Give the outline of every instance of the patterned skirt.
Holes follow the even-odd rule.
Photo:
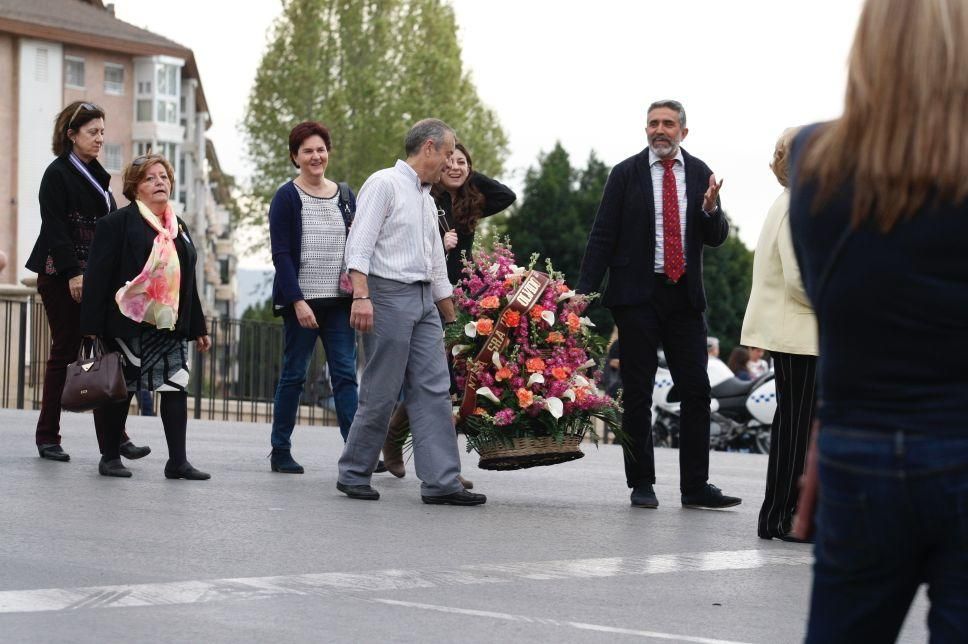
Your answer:
[[[189,381],[189,373],[187,361],[189,341],[171,331],[147,328],[142,330],[140,336],[129,338],[115,338],[115,344],[125,358],[124,373],[128,391],[146,390],[151,391],[186,391]]]

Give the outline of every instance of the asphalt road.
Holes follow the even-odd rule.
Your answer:
[[[757,539],[754,526],[762,497],[766,456],[712,453],[711,481],[745,502],[733,511],[697,511],[679,507],[677,451],[657,449],[659,510],[630,508],[619,446],[586,447],[586,458],[557,466],[514,472],[478,471],[474,454],[464,455],[464,472],[490,500],[474,509],[422,505],[411,463],[405,479],[376,474],[374,484],[384,496],[377,502],[352,501],[335,490],[336,463],[342,443],[336,428],[297,428],[293,455],[307,468],[304,475],[272,474],[267,461],[269,428],[265,425],[189,421],[188,454],[193,464],[214,474],[208,482],[167,481],[162,475],[166,451],[160,419],[131,417],[128,430],[137,444],[149,444],[155,453],[131,465],[133,479],[99,477],[97,447],[90,415],[64,414],[63,433],[70,464],[39,460],[32,440],[37,412],[0,411],[0,641],[7,642],[545,642],[726,642],[781,643],[802,641],[808,605],[812,558],[810,546]],[[926,642],[926,602],[921,594],[907,619],[901,642]]]

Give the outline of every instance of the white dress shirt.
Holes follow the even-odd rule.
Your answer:
[[[437,210],[428,185],[423,185],[414,169],[405,162],[398,159],[394,167],[381,170],[370,176],[360,190],[355,217],[347,239],[345,255],[347,268],[365,274],[405,283],[425,282],[431,284],[434,302],[451,296],[453,290],[447,278],[444,248],[437,226]]]
[[[661,162],[662,160],[649,148],[649,161],[652,181],[655,212],[655,255],[654,272],[659,273],[665,272],[664,261],[663,195],[663,180],[665,169]],[[684,167],[684,160],[681,149],[677,150],[672,171],[675,178],[678,197],[680,227],[684,264],[686,255],[686,218],[687,206],[686,183]]]

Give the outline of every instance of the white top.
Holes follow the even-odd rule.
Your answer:
[[[422,184],[416,172],[404,161],[398,160],[394,167],[380,170],[369,177],[359,192],[355,217],[346,245],[346,268],[365,274],[406,283],[425,282],[431,285],[435,302],[450,296],[453,290],[447,278],[445,254],[437,222],[437,209],[430,192],[430,184]]]
[[[665,170],[660,158],[649,148],[649,155],[655,212],[655,228],[656,232],[655,247],[655,257],[654,272],[659,273],[664,273],[663,188],[663,179]],[[682,243],[684,266],[686,254],[686,216],[687,206],[686,183],[684,167],[684,159],[680,147],[677,151],[672,170],[676,183],[679,207],[680,231]]]
[[[784,191],[770,208],[755,250],[751,293],[742,328],[741,343],[747,346],[759,347],[774,352],[814,356],[818,353],[817,322],[802,283],[799,267],[794,252],[789,221],[789,191]]]
[[[298,284],[306,300],[324,298],[346,297],[339,289],[339,279],[342,267],[346,236],[345,224],[338,206],[339,193],[329,198],[316,197],[307,193],[295,185],[302,202],[301,218],[302,222],[302,232]]]

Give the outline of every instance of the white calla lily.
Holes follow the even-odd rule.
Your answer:
[[[476,390],[476,394],[485,398],[489,400],[494,403],[499,404],[500,400],[493,394],[489,387],[482,387]]]
[[[573,376],[573,382],[580,387],[589,387],[590,383],[587,378],[577,374]]]
[[[548,326],[553,326],[555,323],[555,317],[554,312],[547,310],[542,312],[540,317],[550,325]]]
[[[581,317],[579,320],[581,325],[584,326],[590,327],[594,327],[596,326],[592,320],[590,318],[586,317]]]
[[[569,290],[562,293],[558,296],[557,301],[559,303],[575,296],[576,292],[573,290]]]
[[[503,366],[501,362],[499,354],[495,351],[492,355],[492,362],[496,369],[500,370]]]
[[[540,383],[541,384],[545,383],[545,379],[543,375],[539,373],[533,373],[529,378],[527,385],[529,387],[536,383]]]
[[[563,392],[562,397],[566,398],[573,402],[576,400],[576,392],[570,388]]]
[[[477,335],[477,330],[476,323],[470,322],[465,325],[464,330],[465,335],[471,338],[475,338]]]
[[[580,369],[584,369],[593,367],[597,366],[597,362],[593,359],[589,359],[578,368]]]
[[[556,419],[560,419],[563,414],[563,403],[558,397],[550,397],[545,399],[545,405],[550,414]]]
[[[523,267],[520,267],[516,265],[512,264],[509,268],[510,268],[512,276],[519,277],[524,275],[527,269]]]
[[[454,357],[458,356],[461,353],[471,348],[471,345],[458,344],[453,346],[451,352]]]

